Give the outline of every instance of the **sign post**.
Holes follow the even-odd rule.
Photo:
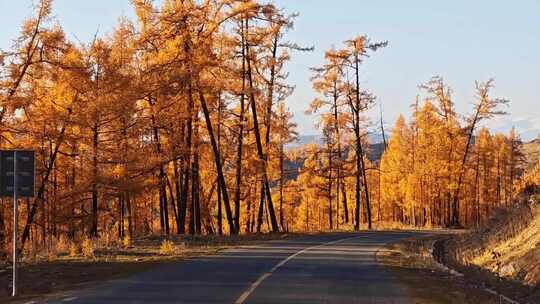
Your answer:
[[[14,151],[13,162],[13,168],[14,166],[13,175],[13,223],[14,221],[13,230],[13,266],[12,271],[13,269],[12,296],[15,297],[16,295],[17,270],[18,252],[18,247],[17,243],[18,239],[18,202],[17,179],[17,151]]]
[[[35,173],[35,155],[34,151],[18,150],[0,150],[0,196],[5,197],[13,197],[13,238],[12,242],[13,246],[13,271],[12,296],[17,296],[17,280],[18,270],[17,268],[18,254],[18,197],[34,197]]]

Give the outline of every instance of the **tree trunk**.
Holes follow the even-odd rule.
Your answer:
[[[217,188],[217,217],[218,233],[219,235],[223,235],[223,223],[222,206],[221,187],[220,183],[218,181]]]
[[[130,194],[127,190],[124,195],[125,195],[125,198],[124,198],[126,205],[126,209],[128,224],[128,235],[131,241],[132,239],[133,241],[133,226],[132,221],[133,223],[132,214],[132,208]]]
[[[355,206],[354,215],[355,223],[354,229],[357,231],[361,230],[360,229],[360,216],[361,200],[360,202],[361,194],[361,186],[360,171],[361,165],[360,160],[361,156],[358,148],[356,146],[356,153],[355,157],[356,161],[355,186]]]
[[[476,110],[475,114],[468,129],[467,140],[466,146],[464,151],[459,173],[458,181],[454,196],[453,207],[453,213],[452,224],[458,226],[460,225],[459,214],[459,202],[460,191],[466,169],[466,163],[468,158],[469,152],[471,146],[475,128],[480,116],[481,107],[479,105]]]
[[[357,157],[360,157],[360,162],[357,161],[357,165],[359,164],[362,166],[357,168],[357,170],[361,170],[363,180],[364,188],[365,199],[367,218],[368,225],[368,229],[372,229],[371,209],[369,197],[369,186],[367,182],[367,178],[365,165],[364,158],[364,153],[361,139],[360,128],[360,112],[361,110],[359,73],[359,60],[358,55],[356,55],[355,62],[356,91],[356,128],[355,132],[356,138]],[[360,178],[359,176],[356,178]]]
[[[280,186],[279,190],[280,196],[280,207],[279,212],[280,226],[282,231],[284,231],[284,222],[283,201],[284,180],[284,146],[282,142],[280,145],[279,153],[280,153],[279,159],[280,167]]]
[[[190,210],[189,233],[193,236],[197,231],[198,226],[200,231],[200,218],[199,199],[199,189],[198,180],[199,174],[198,170],[199,160],[199,154],[198,121],[198,115],[195,116],[194,137],[194,159],[192,165],[191,198]]]
[[[275,213],[274,207],[273,205],[270,186],[267,171],[267,166],[266,157],[264,153],[263,148],[257,113],[257,107],[255,98],[254,93],[254,87],[253,80],[250,54],[249,49],[249,43],[246,43],[247,65],[247,70],[249,83],[250,99],[252,114],[253,118],[254,130],[256,141],[257,148],[259,159],[262,163],[262,172],[267,204],[268,204],[268,211],[270,216],[272,229],[273,232],[279,232],[279,228]],[[247,21],[246,22],[246,29],[248,28]]]
[[[241,184],[243,149],[244,128],[245,120],[245,104],[246,74],[246,58],[245,45],[244,22],[242,19],[241,24],[241,35],[242,43],[241,41],[242,59],[242,90],[240,96],[240,111],[238,119],[239,123],[238,125],[237,144],[236,174],[235,193],[235,223],[236,227],[240,227],[240,206]],[[221,113],[221,109],[220,107],[219,113]]]
[[[342,200],[343,208],[344,212],[343,210],[344,219],[345,223],[349,223],[349,213],[347,199],[347,194],[345,189],[345,185],[344,180],[341,184]]]
[[[245,232],[248,233],[252,232],[251,229],[251,222],[252,204],[252,198],[251,191],[252,193],[252,188],[250,185],[249,190],[247,196],[247,207],[246,205],[247,211],[246,209],[247,220],[245,224]]]
[[[196,234],[200,235],[202,231],[201,222],[201,212],[200,197],[201,189],[199,169],[199,155],[197,154],[196,153],[194,162],[195,164],[195,174],[194,185],[196,186],[195,199],[194,198],[195,206],[195,230]]]
[[[92,173],[92,207],[91,216],[92,222],[91,220],[90,238],[98,238],[98,191],[97,187],[98,169],[98,156],[99,132],[97,124],[92,127],[93,137],[93,144]]]
[[[259,201],[257,216],[257,225],[256,232],[259,233],[261,232],[262,222],[263,224],[264,207],[264,203],[265,197],[264,193],[265,193],[264,183],[265,182],[261,181],[261,185],[260,192],[261,193]]]
[[[331,136],[330,132],[328,132],[327,140],[328,152],[327,150],[328,156],[328,207],[329,225],[329,229],[333,231],[333,221],[332,190],[333,186],[332,173],[333,157],[332,153]]]
[[[175,190],[176,204],[174,207],[175,213],[175,217],[177,228],[177,234],[181,234],[181,230],[180,226],[182,226],[182,223],[180,217],[180,207],[182,198],[181,179],[182,178],[179,171],[178,160],[174,160],[173,163],[174,184]],[[184,166],[181,163],[180,167]]]
[[[238,230],[234,223],[234,218],[233,220],[229,197],[224,175],[220,152],[217,143],[213,129],[209,111],[207,105],[206,100],[203,93],[199,91],[200,102],[202,107],[211,143],[215,163],[222,194],[223,201],[225,208],[227,220],[229,225],[231,234],[237,234]],[[199,88],[200,91],[200,85]]]
[[[187,124],[186,145],[186,152],[185,161],[183,162],[182,173],[183,178],[180,204],[179,213],[180,222],[179,231],[180,235],[185,233],[185,227],[187,208],[188,201],[189,195],[189,184],[191,177],[192,141],[192,119],[191,114],[188,120]]]

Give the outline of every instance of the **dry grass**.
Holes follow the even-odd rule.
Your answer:
[[[494,220],[487,229],[478,232],[470,239],[485,238],[486,232],[493,236],[486,241],[482,242],[483,246],[469,252],[464,252],[464,262],[472,264],[489,270],[497,274],[502,277],[519,280],[529,285],[534,286],[540,284],[540,273],[535,274],[540,267],[540,207],[533,207],[531,210],[523,206],[521,210],[515,210],[509,214],[504,214]]]
[[[382,221],[380,222],[374,222],[373,225],[373,229],[376,230],[382,230],[380,231],[389,230],[408,230],[425,231],[429,231],[434,229],[438,229],[438,227],[433,226],[429,225],[423,226],[416,226],[405,224],[400,222],[396,222],[390,221],[391,222]]]

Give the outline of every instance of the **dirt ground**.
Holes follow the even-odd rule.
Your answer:
[[[93,256],[89,258],[80,253],[72,257],[68,253],[60,254],[51,261],[26,262],[21,264],[19,274],[19,297],[11,298],[11,282],[12,278],[10,265],[0,265],[0,303],[23,303],[38,299],[43,296],[81,288],[101,281],[125,277],[135,273],[142,272],[158,265],[175,262],[192,257],[215,253],[224,249],[241,245],[256,244],[263,241],[287,238],[293,238],[301,236],[300,234],[263,234],[255,235],[230,237],[208,236],[193,237],[185,236],[177,236],[169,238],[173,245],[170,251],[165,254],[159,250],[164,239],[160,237],[152,237],[134,241],[128,248],[113,247],[96,249]]]
[[[418,257],[406,256],[392,247],[387,248],[378,252],[378,260],[392,272],[407,289],[416,304],[477,304],[500,303],[498,298],[483,290],[480,285],[471,284],[462,278],[454,276],[448,273],[436,270],[430,260]]]

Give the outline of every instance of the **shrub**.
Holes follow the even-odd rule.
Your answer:
[[[175,253],[176,252],[176,248],[173,242],[169,240],[164,240],[161,245],[159,249],[159,254],[164,255],[171,255]]]
[[[69,249],[69,255],[70,257],[74,257],[78,255],[79,249],[77,245],[73,242],[70,242]]]
[[[83,256],[87,257],[88,258],[93,258],[94,256],[94,247],[93,240],[85,237],[82,242],[81,249]]]
[[[56,241],[54,248],[54,249],[56,252],[57,253],[63,253],[67,252],[69,248],[68,249],[69,245],[68,242],[66,242],[65,238],[61,237]]]
[[[131,245],[131,238],[129,236],[125,236],[122,240],[122,246],[125,248],[129,248]]]

